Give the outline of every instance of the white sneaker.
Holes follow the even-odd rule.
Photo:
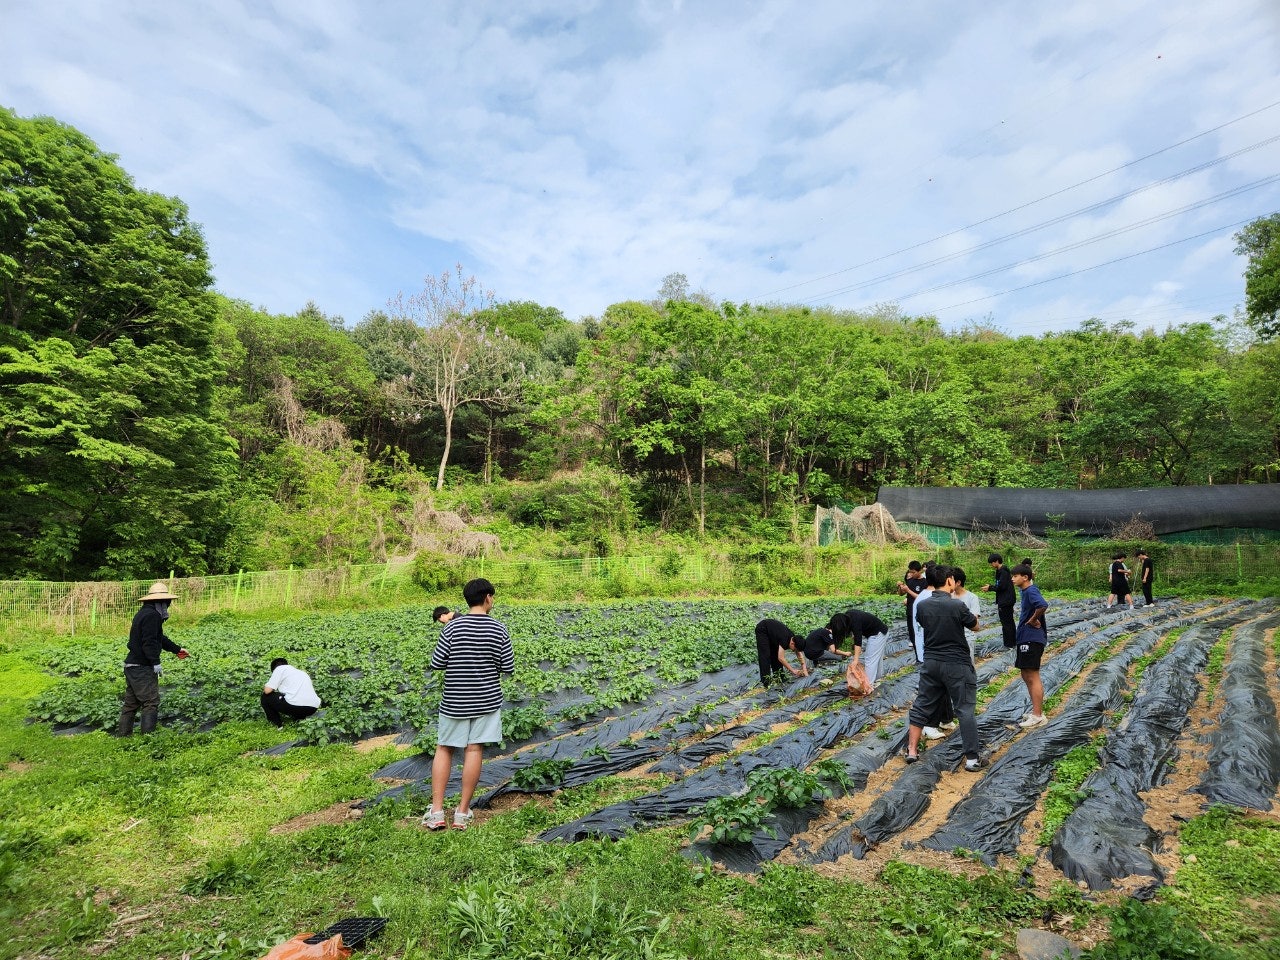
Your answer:
[[[947,735],[937,727],[929,726],[925,726],[922,730],[923,735],[930,740],[938,740],[943,738]]]
[[[939,724],[938,729],[947,732],[952,732],[958,729],[958,721],[953,720],[946,723]]]
[[[1019,726],[1024,729],[1029,729],[1041,726],[1047,723],[1047,719],[1044,715],[1028,714],[1024,719],[1019,722]]]

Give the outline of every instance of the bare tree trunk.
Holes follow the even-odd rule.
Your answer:
[[[706,506],[705,501],[706,479],[706,444],[704,439],[700,445],[700,467],[699,490],[698,525],[699,539],[705,538],[705,531]]]
[[[444,485],[445,472],[451,450],[452,434],[452,425],[454,409],[450,408],[444,411],[445,429],[445,443],[439,467],[436,488],[438,490],[442,490]]]
[[[483,482],[486,486],[492,483],[493,471],[495,420],[492,411],[486,411],[488,420],[485,441],[485,449],[483,475]]]

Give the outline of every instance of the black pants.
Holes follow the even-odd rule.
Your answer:
[[[931,720],[940,709],[939,702],[945,695],[949,697],[959,724],[965,756],[971,759],[978,759],[980,746],[975,712],[976,704],[976,676],[973,666],[968,663],[954,663],[926,660],[920,671],[917,696],[910,709],[909,722],[914,726],[932,725]]]
[[[283,727],[282,713],[294,719],[301,720],[314,714],[318,708],[309,706],[299,706],[288,703],[283,694],[274,690],[271,694],[263,693],[260,698],[261,706],[268,720],[277,727]]]
[[[1141,584],[1142,591],[1144,598],[1145,604],[1149,605],[1153,603],[1153,598],[1152,585],[1150,581],[1143,581]]]
[[[761,682],[767,685],[774,679],[773,674],[776,672],[780,673],[785,669],[777,660],[777,647],[763,630],[757,627],[756,634],[758,661]]]
[[[1013,611],[1013,605],[1000,605],[997,610],[1002,628],[1003,645],[1007,648],[1012,648],[1016,646],[1016,628]]]

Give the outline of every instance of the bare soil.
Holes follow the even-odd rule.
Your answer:
[[[364,813],[352,802],[340,802],[332,805],[322,810],[302,815],[274,826],[268,832],[274,835],[296,833],[324,825],[333,825],[360,818]]]

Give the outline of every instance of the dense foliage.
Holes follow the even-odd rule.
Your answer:
[[[0,577],[98,578],[362,562],[432,546],[440,508],[459,506],[458,492],[474,483],[464,514],[511,546],[549,535],[564,556],[606,554],[654,531],[768,542],[802,538],[816,502],[866,499],[880,483],[1110,487],[1280,480],[1280,341],[1273,339],[1274,216],[1242,230],[1251,326],[1218,319],[1158,331],[1092,320],[1069,332],[1017,337],[985,324],[947,332],[932,317],[711,301],[668,281],[661,300],[613,304],[602,315],[569,322],[554,306],[498,302],[460,270],[426,279],[422,293],[396,298],[350,327],[309,303],[295,315],[273,315],[213,293],[204,242],[180,201],[136,189],[114,160],[70,127],[0,111],[0,480],[8,494],[0,507]],[[443,549],[475,553],[489,546],[463,539]]]
[[[48,119],[22,120],[0,108],[0,460],[0,554],[7,574],[114,573],[169,569],[177,559],[196,573],[227,564],[220,551],[227,537],[222,503],[232,478],[233,445],[213,406],[213,388],[221,368],[212,343],[216,309],[204,240],[180,201],[137,189],[118,165],[75,130]]]
[[[207,616],[193,627],[170,623],[169,634],[193,653],[189,659],[165,663],[162,720],[167,725],[194,730],[229,721],[260,718],[258,697],[274,657],[284,656],[310,674],[326,708],[301,724],[301,736],[320,743],[394,731],[433,735],[441,691],[439,674],[428,667],[439,629],[428,605],[327,616],[316,614],[286,621],[254,622],[223,615]],[[738,638],[750,637],[756,622],[766,616],[781,617],[802,633],[823,623],[851,598],[827,598],[781,604],[739,600],[514,605],[496,611],[515,637],[516,673],[502,683],[510,710],[504,714],[504,730],[513,741],[523,741],[558,720],[597,718],[622,705],[645,701],[658,688],[686,682],[731,663],[754,662],[755,648]],[[34,702],[34,717],[63,727],[114,728],[119,709],[120,640],[116,638],[94,638],[32,654],[44,669],[61,678]],[[871,601],[870,607],[888,620],[902,608],[895,601]]]

